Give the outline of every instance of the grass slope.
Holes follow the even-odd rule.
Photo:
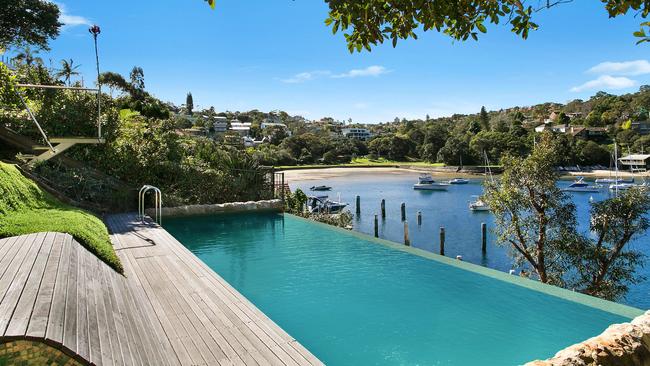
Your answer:
[[[85,247],[103,261],[119,272],[123,272],[122,265],[113,248],[109,238],[107,228],[99,218],[85,211],[62,203],[46,192],[42,190],[32,181],[24,177],[15,166],[0,162],[0,238],[47,231],[67,233],[71,235]]]
[[[444,163],[429,163],[421,161],[397,161],[381,158],[377,159],[361,158],[355,158],[352,162],[340,164],[319,164],[305,165],[283,166],[277,166],[274,168],[288,170],[295,169],[318,168],[348,167],[363,167],[368,166],[375,167],[409,166],[426,167],[444,167]]]

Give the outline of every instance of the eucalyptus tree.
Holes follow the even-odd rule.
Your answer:
[[[630,248],[629,243],[646,232],[650,224],[647,217],[650,207],[650,199],[645,188],[633,188],[608,199],[592,204],[590,212],[590,231],[583,234],[578,228],[575,206],[567,193],[562,191],[556,184],[558,177],[555,167],[562,159],[561,146],[562,142],[550,133],[545,133],[527,158],[507,156],[502,158],[505,173],[496,181],[486,181],[484,198],[494,214],[498,244],[509,248],[515,265],[519,268],[530,268],[532,277],[542,282],[564,287],[612,300],[618,299],[627,292],[628,285],[643,280],[636,273],[637,267],[642,264],[643,254],[636,248]]]
[[[417,39],[416,30],[426,31],[435,30],[457,40],[479,39],[479,33],[487,33],[487,26],[502,23],[508,24],[512,32],[524,39],[528,37],[531,30],[536,30],[540,26],[532,20],[538,12],[571,2],[574,0],[466,0],[447,1],[436,0],[324,0],[329,7],[329,14],[324,23],[331,28],[333,33],[343,32],[350,52],[366,50],[390,40],[395,48],[400,39]],[[646,19],[650,11],[650,0],[600,0],[610,18],[633,12],[642,19]],[[650,21],[640,23],[640,29],[633,33],[640,43],[650,41],[650,35],[646,34],[646,29],[650,29]],[[215,7],[215,0],[205,0],[211,7]]]

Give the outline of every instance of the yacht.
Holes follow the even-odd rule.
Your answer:
[[[328,191],[332,189],[332,187],[324,185],[319,185],[321,186],[314,186],[310,187],[310,190],[313,191]]]
[[[334,214],[339,213],[349,204],[338,201],[333,201],[328,198],[328,196],[309,196],[306,203],[308,212],[313,213],[325,213]]]
[[[449,184],[461,185],[462,184],[468,184],[469,182],[469,180],[464,178],[454,178],[449,181]]]
[[[616,184],[611,184],[609,187],[610,190],[617,191],[622,191],[627,190],[631,188],[638,187],[640,187],[641,186],[633,183],[614,183]]]
[[[490,208],[486,202],[482,200],[480,196],[471,196],[475,198],[475,200],[469,203],[469,209],[474,212],[481,211],[488,211],[491,209]]]
[[[419,178],[418,183],[412,187],[416,190],[447,190],[450,184],[442,182],[436,182],[430,174],[422,174]]]
[[[576,192],[598,192],[604,187],[598,184],[594,185],[589,184],[584,181],[584,177],[580,177],[566,188],[563,189],[563,191]]]

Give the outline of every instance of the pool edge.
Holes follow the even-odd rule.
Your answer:
[[[414,255],[415,255],[485,276],[560,298],[631,319],[644,314],[644,310],[577,292],[514,275],[507,274],[498,270],[467,262],[462,261],[444,256],[417,248],[396,243],[385,239],[377,238],[361,232],[346,229],[315,221],[285,212],[278,215],[286,215],[315,225],[320,226],[333,230],[371,242]]]

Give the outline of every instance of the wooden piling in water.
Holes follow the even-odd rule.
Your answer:
[[[385,199],[382,199],[381,202],[381,215],[382,219],[385,219],[386,215],[385,206]]]
[[[481,227],[482,243],[482,253],[486,253],[487,239],[487,232],[486,223],[481,223]]]
[[[374,237],[376,238],[380,237],[378,235],[379,232],[378,229],[378,215],[375,214],[374,217]]]
[[[356,213],[359,214],[361,213],[360,201],[360,197],[358,194],[356,197]]]
[[[409,232],[408,229],[408,222],[405,221],[404,224],[404,245],[409,246],[410,246]]]
[[[445,245],[445,229],[444,227],[440,227],[440,235],[439,233],[440,241],[440,255],[445,255],[444,249]]]
[[[419,227],[422,223],[422,213],[423,212],[419,211],[417,213],[417,223]]]
[[[404,221],[406,220],[406,208],[405,203],[401,203],[401,220]]]

